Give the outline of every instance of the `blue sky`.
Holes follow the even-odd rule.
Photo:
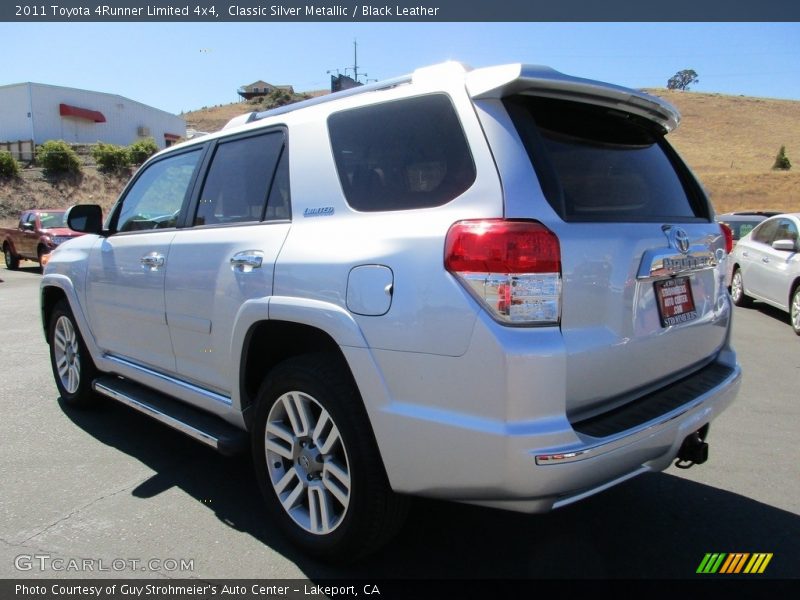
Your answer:
[[[115,93],[174,113],[237,101],[236,88],[260,79],[276,84],[292,84],[298,92],[329,87],[329,71],[353,66],[353,39],[357,40],[359,71],[372,79],[384,79],[409,72],[417,67],[452,59],[476,66],[515,62],[541,63],[567,73],[633,87],[665,87],[667,79],[681,69],[692,68],[699,74],[700,82],[692,88],[697,91],[800,100],[800,23],[232,23],[0,23],[0,38],[16,59],[5,62],[0,70],[0,85],[30,81]]]

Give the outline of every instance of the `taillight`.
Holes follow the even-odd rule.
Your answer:
[[[723,222],[722,221],[719,225],[725,240],[725,248],[726,254],[731,254],[733,247],[733,232],[729,225]]]
[[[559,323],[561,295],[561,265],[560,246],[557,236],[540,222],[493,219],[460,221],[452,225],[446,237],[444,263],[446,268],[479,300],[494,318],[503,323],[521,325],[550,325]]]

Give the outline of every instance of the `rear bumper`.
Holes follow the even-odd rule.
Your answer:
[[[508,332],[506,339],[496,339],[486,328],[476,327],[472,348],[461,358],[352,348],[344,349],[358,381],[391,484],[395,491],[525,512],[542,512],[575,502],[642,473],[660,471],[670,466],[685,438],[710,423],[736,398],[742,374],[734,352],[725,344],[712,362],[696,373],[640,399],[649,406],[634,406],[606,416],[572,423],[565,412],[566,370],[563,341],[557,328]],[[368,371],[373,375],[363,378],[358,375]]]
[[[741,381],[741,368],[737,365],[726,368],[727,374],[717,385],[685,404],[633,428],[602,439],[580,436],[583,443],[557,448],[518,449],[519,453],[536,465],[530,467],[531,477],[537,484],[529,498],[519,497],[505,500],[477,502],[503,508],[528,512],[536,512],[567,505],[597,493],[642,473],[661,471],[668,467],[675,458],[684,440],[690,435],[707,425],[732,402],[738,393]],[[523,488],[516,488],[515,492],[524,494]]]

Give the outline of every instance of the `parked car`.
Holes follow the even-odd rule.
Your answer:
[[[800,245],[798,233],[800,229],[800,213],[782,214],[765,220],[739,242],[730,257],[732,273],[731,290],[733,301],[737,306],[748,306],[755,300],[764,302],[789,313],[792,326],[796,334],[800,335]]]
[[[20,261],[24,259],[41,263],[48,254],[60,244],[83,234],[69,229],[65,220],[66,210],[46,210],[38,209],[25,211],[21,214],[17,228],[0,228],[0,241],[3,249],[6,268],[13,270],[18,269]]]
[[[725,224],[731,229],[734,244],[751,231],[760,223],[767,218],[781,214],[779,211],[740,211],[717,215],[717,221]]]
[[[664,137],[680,120],[672,105],[642,92],[565,75],[543,67],[509,65],[472,70],[450,63],[417,70],[410,75],[235,119],[224,130],[169,148],[145,163],[122,193],[103,228],[98,206],[78,206],[69,211],[69,225],[90,234],[55,250],[40,288],[43,320],[57,389],[66,405],[89,405],[100,395],[127,404],[225,453],[249,446],[258,483],[274,523],[305,551],[331,559],[357,559],[387,540],[401,523],[408,494],[529,512],[560,508],[642,473],[663,470],[676,459],[686,466],[707,461],[709,423],[736,397],[741,373],[729,341],[732,309],[721,268],[726,242],[702,188]]]
[[[767,218],[782,213],[775,211],[741,211],[717,215],[716,219],[725,230],[726,227],[731,240],[730,245],[731,251],[740,238],[745,236],[751,231],[761,222]],[[725,284],[730,290],[732,275],[732,261],[728,260],[726,264],[726,271]]]

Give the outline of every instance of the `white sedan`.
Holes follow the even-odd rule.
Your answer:
[[[792,326],[796,334],[800,335],[800,234],[800,212],[775,216],[764,221],[737,243],[729,259],[732,263],[731,295],[734,303],[738,306],[747,306],[754,300],[764,302],[789,313]]]

